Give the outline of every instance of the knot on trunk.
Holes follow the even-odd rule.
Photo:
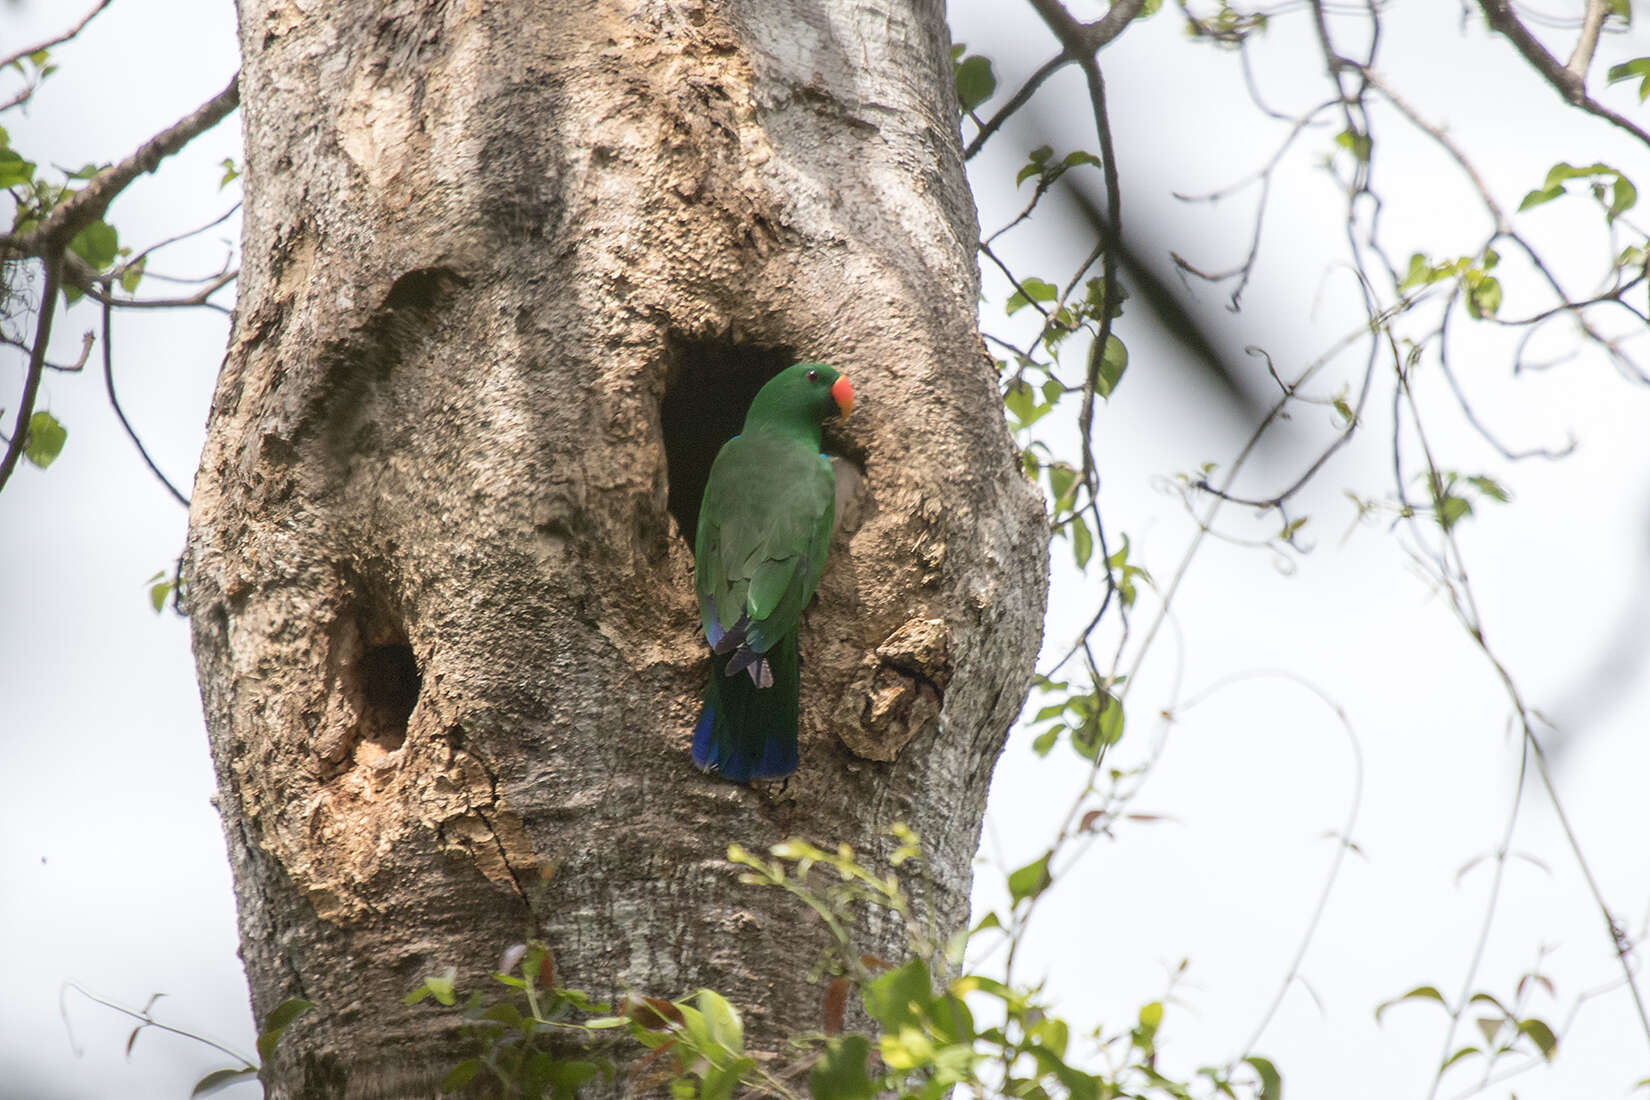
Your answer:
[[[950,629],[943,618],[908,619],[863,660],[861,674],[846,692],[836,714],[835,730],[847,748],[862,758],[891,763],[908,743],[937,724],[953,669],[950,648]]]

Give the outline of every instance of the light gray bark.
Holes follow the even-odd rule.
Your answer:
[[[293,1027],[266,1073],[272,1096],[419,1095],[466,1053],[441,1013],[399,1001],[427,973],[455,964],[462,989],[479,987],[505,945],[539,933],[553,946],[561,984],[674,997],[708,985],[739,1005],[758,1048],[819,1025],[820,993],[805,977],[825,941],[806,913],[779,893],[741,886],[721,857],[730,841],[758,851],[793,833],[877,856],[888,824],[904,820],[924,837],[929,885],[918,891],[943,928],[966,919],[970,866],[992,765],[1024,694],[1044,610],[1046,533],[1039,495],[1019,474],[976,326],[975,223],[961,165],[943,9],[938,0],[689,3],[443,0],[240,0],[247,198],[240,300],[193,501],[187,578],[197,654],[256,1012],[301,995],[322,1006]],[[851,375],[859,402],[842,434],[844,508],[817,601],[803,622],[803,767],[783,793],[728,784],[695,772],[686,752],[706,661],[693,598],[691,552],[668,508],[670,477],[690,466],[701,401],[725,404],[792,357],[825,359]],[[887,925],[857,929],[866,952],[898,957],[903,934]],[[663,423],[688,426],[672,468]]]

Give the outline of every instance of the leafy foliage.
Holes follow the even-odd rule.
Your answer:
[[[24,456],[29,462],[42,469],[49,467],[62,451],[67,439],[67,430],[48,411],[37,411],[31,415],[24,445]]]
[[[895,825],[887,873],[868,868],[846,844],[829,850],[792,837],[761,857],[734,846],[727,854],[746,886],[787,891],[830,930],[833,947],[815,968],[827,990],[819,1032],[790,1037],[795,1060],[782,1066],[747,1052],[740,1011],[716,992],[704,989],[675,1000],[631,994],[614,1007],[548,984],[548,946],[536,942],[510,948],[493,980],[511,993],[492,1001],[475,992],[462,1008],[462,1025],[481,1051],[452,1068],[442,1088],[457,1092],[483,1077],[507,1095],[564,1100],[599,1075],[611,1080],[619,1061],[630,1062],[627,1087],[633,1094],[662,1087],[679,1100],[726,1100],[737,1095],[847,1100],[884,1096],[944,1100],[960,1089],[977,1096],[1158,1100],[1216,1094],[1237,1100],[1279,1100],[1282,1077],[1270,1059],[1251,1053],[1225,1067],[1201,1066],[1190,1079],[1178,1080],[1162,1068],[1159,1047],[1165,1002],[1147,1002],[1124,1027],[1081,1031],[1059,1016],[1036,987],[1018,987],[966,968],[949,979],[935,975],[935,961],[952,970],[970,945],[967,936],[938,946],[918,926],[896,870],[921,864],[918,837]],[[898,964],[857,953],[853,941],[854,913],[871,906],[904,922],[912,952]],[[1016,904],[1033,899],[1050,884],[1049,854],[1008,876]],[[407,999],[451,1008],[459,999],[449,970],[426,979]],[[843,1034],[843,996],[853,990],[873,1032]],[[975,928],[974,939],[1003,934],[995,915]],[[626,1040],[647,1049],[639,1058]]]

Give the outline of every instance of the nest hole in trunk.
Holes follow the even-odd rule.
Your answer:
[[[690,550],[694,547],[699,509],[712,462],[724,443],[740,431],[748,408],[761,386],[798,359],[791,347],[744,345],[725,338],[686,337],[672,334],[668,348],[670,367],[666,391],[659,410],[667,460],[668,508]]]

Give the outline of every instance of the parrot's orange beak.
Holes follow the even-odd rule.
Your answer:
[[[839,409],[841,417],[845,420],[850,416],[854,401],[854,394],[853,387],[845,375],[839,377],[831,387],[830,392]]]

